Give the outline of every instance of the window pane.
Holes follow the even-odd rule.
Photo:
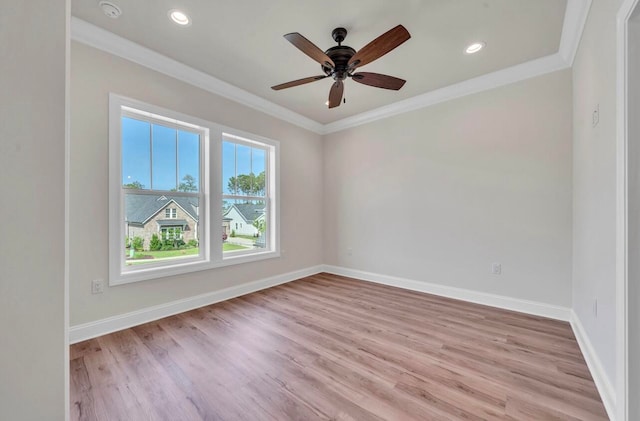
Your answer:
[[[254,174],[253,185],[253,196],[265,196],[265,180],[266,158],[266,153],[263,149],[252,148],[252,173]]]
[[[235,177],[235,143],[223,142],[222,149],[222,168],[223,172],[222,183],[222,189],[224,194],[229,194],[234,195],[239,193]]]
[[[230,253],[250,250],[255,249],[262,249],[266,247],[267,228],[266,201],[255,201],[225,200],[226,207],[223,212],[223,219],[222,223],[223,231],[223,253]]]
[[[150,171],[150,123],[126,117],[122,117],[121,121],[122,139],[122,182],[123,186],[131,188],[147,189],[151,188]]]
[[[176,140],[176,130],[160,125],[154,124],[152,127],[153,164],[152,185],[152,189],[157,190],[173,190],[177,189]]]
[[[223,142],[223,193],[230,195],[257,196],[265,196],[265,184],[266,152],[262,149],[247,146],[230,142]]]
[[[192,257],[199,255],[199,200],[197,196],[175,196],[134,193],[125,192],[125,257],[127,265],[135,265],[161,262]]]
[[[199,152],[200,136],[196,133],[179,130],[178,133],[178,170],[179,180],[178,191],[196,192],[199,191],[199,176],[200,150]]]
[[[251,171],[251,148],[247,146],[238,144],[236,146],[236,176],[244,175],[248,175]],[[247,192],[243,194],[248,194]],[[242,189],[242,186],[239,187]]]

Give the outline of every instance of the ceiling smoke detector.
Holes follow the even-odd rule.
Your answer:
[[[115,4],[109,1],[103,0],[99,1],[99,5],[106,16],[107,16],[113,19],[117,19],[122,13],[122,10]]]

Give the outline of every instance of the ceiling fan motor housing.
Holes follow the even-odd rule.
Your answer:
[[[325,51],[325,54],[331,58],[335,65],[334,69],[325,66],[321,66],[323,71],[327,76],[331,76],[336,80],[345,80],[348,76],[348,63],[350,59],[356,52],[352,47],[339,45],[332,47]]]
[[[341,44],[347,36],[347,30],[341,26],[332,30],[332,37],[339,45],[332,47],[325,51],[325,54],[331,58],[335,65],[334,69],[325,66],[321,66],[323,71],[327,76],[331,76],[335,80],[345,80],[348,76],[348,64],[349,60],[356,52],[354,49],[348,46],[342,46]]]

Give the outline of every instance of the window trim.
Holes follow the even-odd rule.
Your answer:
[[[280,142],[268,138],[228,127],[202,119],[119,95],[110,92],[109,97],[109,210],[109,285],[113,286],[182,274],[280,257]],[[207,129],[200,158],[202,172],[200,180],[204,201],[200,205],[201,218],[205,218],[205,228],[201,232],[200,243],[205,242],[204,252],[201,258],[180,260],[172,265],[159,265],[148,264],[129,271],[122,271],[120,252],[124,239],[124,201],[121,197],[122,188],[121,171],[121,117],[132,109],[143,110],[139,115],[156,120],[161,124],[170,127],[177,124],[179,128],[189,127],[190,122],[194,127]],[[268,247],[262,250],[246,252],[231,256],[225,256],[222,250],[223,225],[217,222],[223,220],[222,203],[223,199],[222,184],[222,142],[225,135],[264,145],[272,149],[268,180],[271,199],[268,203],[269,209],[268,214],[272,224]]]

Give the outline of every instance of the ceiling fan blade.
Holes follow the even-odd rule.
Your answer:
[[[279,90],[297,86],[309,83],[326,78],[328,76],[324,75],[319,75],[317,76],[309,77],[297,80],[292,81],[285,83],[277,85],[271,87],[271,89],[275,90]]]
[[[337,80],[332,86],[330,90],[328,104],[328,109],[334,108],[339,106],[342,100],[343,93],[344,87],[342,80]]]
[[[360,72],[352,75],[352,79],[357,82],[363,84],[370,86],[386,89],[394,90],[398,90],[402,88],[406,81],[402,79],[382,74],[366,72]]]
[[[398,25],[380,36],[362,48],[349,60],[348,64],[350,69],[363,66],[377,59],[391,51],[412,37],[403,25]]]
[[[283,36],[296,47],[304,53],[322,65],[328,67],[332,69],[335,68],[335,64],[329,56],[328,56],[318,47],[299,33],[290,33]]]

